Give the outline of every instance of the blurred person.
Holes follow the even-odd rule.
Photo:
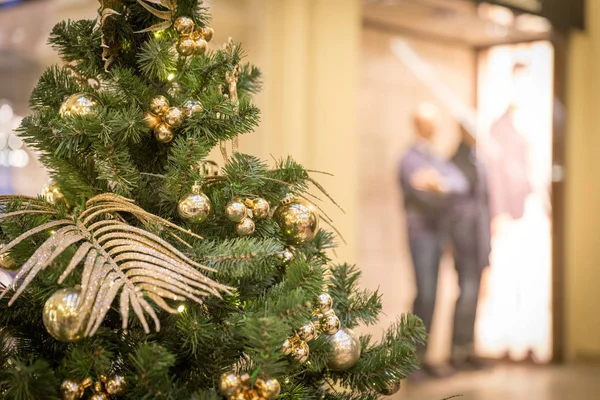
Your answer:
[[[468,182],[458,168],[447,160],[434,154],[432,145],[437,129],[438,109],[433,104],[421,104],[415,112],[413,119],[416,136],[415,142],[401,159],[399,179],[404,198],[409,245],[414,269],[417,291],[414,303],[413,312],[422,319],[428,332],[431,328],[436,299],[439,268],[445,234],[443,218],[449,199],[454,195],[468,193]],[[450,375],[454,370],[448,365],[442,366],[429,365],[425,360],[426,348],[421,348],[419,356],[423,367],[420,373],[415,375],[415,379],[422,379],[430,375],[438,377]]]
[[[475,335],[475,323],[482,276],[483,271],[488,267],[491,250],[490,215],[487,172],[485,167],[476,154],[476,139],[461,126],[461,141],[451,161],[460,171],[466,179],[469,185],[469,190],[453,197],[447,209],[445,225],[446,223],[452,245],[460,292],[456,304],[454,316],[451,362],[456,369],[479,369],[487,367],[486,363],[475,355],[474,339]]]

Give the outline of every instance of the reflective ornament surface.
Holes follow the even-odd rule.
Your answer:
[[[201,102],[197,100],[190,99],[185,102],[183,106],[184,111],[186,116],[190,117],[196,113],[204,111],[203,110],[203,106]]]
[[[310,352],[308,344],[306,342],[302,341],[295,347],[293,352],[293,356],[298,362],[302,364],[306,362],[308,360]]]
[[[84,392],[84,388],[80,386],[80,384],[72,380],[66,380],[62,382],[60,389],[61,397],[64,400],[77,400],[82,397]]]
[[[11,271],[15,270],[19,268],[19,266],[10,255],[10,252],[6,252],[1,254],[0,255],[0,268],[4,269],[5,270]],[[2,248],[6,245],[0,243],[0,250],[1,252]]]
[[[259,395],[263,398],[269,400],[275,399],[280,394],[281,388],[280,384],[277,379],[271,378],[265,380],[260,378],[255,381],[255,387]]]
[[[381,394],[386,396],[390,396],[396,393],[400,390],[401,386],[400,380],[396,382],[391,382],[383,388],[377,391]]]
[[[314,324],[312,323],[308,323],[303,326],[302,326],[298,332],[299,337],[303,340],[305,341],[309,341],[314,339],[318,337],[318,331]]]
[[[40,194],[44,197],[46,201],[54,205],[62,204],[68,207],[68,203],[66,199],[60,190],[60,189],[56,183],[53,179],[49,179],[45,185],[42,189]]]
[[[64,342],[71,342],[79,340],[83,337],[83,326],[78,330],[77,328],[80,322],[81,316],[79,307],[81,303],[80,291],[72,288],[67,288],[56,291],[46,302],[43,311],[43,323],[49,334],[59,341]]]
[[[240,390],[242,386],[242,382],[239,376],[231,372],[230,373],[226,373],[222,375],[220,380],[219,389],[222,394],[226,396],[232,396],[236,394]]]
[[[333,335],[339,331],[341,323],[339,319],[334,313],[329,315],[325,315],[323,319],[321,320],[320,324],[320,328],[322,332],[329,335]]]
[[[294,346],[293,345],[290,339],[286,339],[282,346],[282,351],[285,355],[289,355],[292,354]]]
[[[154,132],[155,136],[156,139],[160,142],[165,144],[171,142],[174,138],[174,134],[170,127],[166,124],[164,123],[160,123],[156,128]]]
[[[273,217],[281,229],[284,238],[289,244],[299,245],[307,243],[315,237],[319,228],[319,216],[317,211],[313,205],[304,199],[292,197],[287,199],[285,203],[280,205],[276,210]]]
[[[195,40],[190,37],[185,36],[179,39],[177,43],[176,48],[177,52],[182,56],[186,57],[191,55],[195,53],[196,52],[197,44]]]
[[[360,342],[357,335],[352,330],[347,328],[340,329],[336,334],[327,337],[331,346],[330,358],[327,365],[330,369],[339,371],[348,369],[355,365],[360,357],[361,351]]]
[[[89,400],[109,400],[109,396],[104,393],[99,392],[94,394],[90,397],[89,396]]]
[[[195,45],[194,52],[197,55],[204,55],[208,47],[208,43],[202,37],[198,37],[195,41]]]
[[[158,126],[161,122],[160,118],[156,115],[150,112],[146,112],[144,115],[144,125],[153,130]]]
[[[255,229],[255,223],[250,218],[246,217],[237,223],[235,228],[237,236],[248,236],[254,233]]]
[[[175,20],[173,25],[176,31],[180,34],[184,35],[188,35],[192,33],[194,29],[194,22],[191,18],[184,16],[180,16]]]
[[[182,109],[175,107],[170,107],[167,111],[164,116],[164,120],[166,124],[170,125],[170,127],[174,128],[178,127],[183,123],[184,119],[184,112]]]
[[[116,375],[108,379],[105,383],[106,392],[110,395],[115,396],[121,396],[125,394],[127,387],[127,385],[124,377]]]
[[[261,198],[257,198],[251,201],[252,207],[253,217],[257,219],[264,219],[268,218],[270,210],[270,206],[266,199]]]
[[[228,219],[233,222],[239,222],[246,218],[247,214],[247,209],[243,202],[239,198],[235,198],[228,202],[225,209],[225,213]]]
[[[202,223],[210,215],[211,205],[209,198],[205,194],[201,192],[199,187],[194,186],[191,193],[185,196],[178,204],[178,213],[181,218],[190,223]]]
[[[73,95],[72,95],[63,102],[59,110],[59,114],[63,117],[82,116],[89,115],[97,113],[100,105],[100,100],[95,95],[88,93],[78,93]]]
[[[209,27],[206,27],[202,28],[202,33],[206,41],[209,42],[211,41],[214,35],[214,31],[213,28]]]
[[[317,301],[317,306],[322,313],[324,313],[328,311],[332,308],[333,302],[333,300],[331,296],[327,293],[323,293],[318,296]]]
[[[294,255],[290,250],[286,249],[284,250],[278,254],[278,257],[282,260],[284,265],[286,265],[290,263],[294,259]]]
[[[150,107],[150,111],[155,114],[160,114],[164,113],[168,110],[169,106],[168,100],[163,96],[156,96],[151,100]]]

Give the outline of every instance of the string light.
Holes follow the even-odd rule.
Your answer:
[[[175,75],[174,73],[170,73],[167,78],[168,81],[172,81],[174,79]]]
[[[183,313],[185,310],[185,306],[183,305],[179,305],[177,309],[177,310],[179,313]]]

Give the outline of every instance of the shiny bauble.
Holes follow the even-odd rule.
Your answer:
[[[300,341],[295,347],[292,354],[295,359],[301,364],[303,364],[308,360],[310,352],[309,347],[307,343],[303,341]]]
[[[98,392],[89,397],[89,400],[109,400],[109,396],[104,393]]]
[[[194,52],[194,54],[198,55],[202,55],[205,54],[205,53],[208,48],[208,43],[202,37],[198,37],[195,41]]]
[[[294,259],[294,255],[290,250],[286,249],[284,250],[278,254],[278,256],[282,261],[284,265],[286,265],[290,263]]]
[[[252,207],[251,207],[254,219],[264,219],[268,218],[270,210],[270,206],[266,199],[261,198],[257,198],[252,201]]]
[[[115,396],[120,396],[124,395],[127,389],[127,385],[124,377],[116,375],[107,380],[105,383],[106,392],[110,395]]]
[[[244,400],[266,400],[259,395],[257,390],[255,390],[249,389],[251,390],[246,390],[246,392],[244,394]]]
[[[61,398],[64,400],[77,400],[82,398],[84,392],[84,388],[78,383],[74,381],[68,379],[63,381],[60,388]]]
[[[43,311],[43,323],[49,334],[59,341],[64,342],[71,342],[79,340],[83,337],[83,327],[78,328],[81,324],[82,313],[80,307],[82,300],[80,296],[80,290],[69,288],[56,291],[46,302]]]
[[[327,365],[330,369],[338,371],[345,370],[354,366],[360,357],[361,353],[361,346],[358,336],[349,328],[339,329],[337,333],[328,337],[329,343],[330,341],[331,351]]]
[[[9,271],[13,271],[19,268],[19,266],[11,256],[9,251],[4,253],[0,254],[0,269],[8,270]],[[4,244],[0,244],[0,252],[4,246]]]
[[[289,338],[285,340],[282,346],[282,352],[286,355],[291,355],[293,352],[294,346],[291,340]]]
[[[300,245],[307,243],[315,237],[319,228],[319,214],[313,205],[304,199],[298,198],[291,198],[279,206],[274,213],[273,217],[281,229],[283,237],[289,244]]]
[[[96,114],[100,106],[100,100],[95,95],[88,93],[78,93],[73,95],[72,95],[66,100],[62,104],[59,110],[60,116],[65,117],[82,116]]]
[[[239,198],[235,198],[228,202],[225,209],[225,213],[228,219],[233,222],[239,222],[243,220],[243,219],[247,217],[247,209],[243,202]]]
[[[144,125],[153,130],[156,129],[161,122],[161,120],[157,115],[150,112],[146,112],[144,115]]]
[[[163,96],[160,95],[153,98],[150,103],[150,111],[155,114],[162,114],[166,112],[169,108],[169,104],[167,99]]]
[[[327,312],[327,311],[331,310],[333,304],[333,300],[331,296],[327,293],[323,293],[318,296],[317,301],[317,306],[319,310],[323,313]]]
[[[210,213],[211,207],[210,199],[203,193],[198,190],[191,193],[183,197],[178,204],[178,213],[181,218],[189,223],[198,224],[204,222]]]
[[[308,323],[304,325],[299,329],[298,334],[301,339],[305,341],[310,341],[317,338],[318,336],[318,331],[314,324],[312,323]]]
[[[195,114],[203,111],[203,106],[201,102],[197,100],[190,99],[185,102],[183,106],[184,111],[186,116],[190,117]]]
[[[224,373],[221,377],[219,385],[219,389],[222,394],[228,397],[236,394],[240,390],[242,386],[242,382],[239,376],[234,373],[230,372],[231,373]]]
[[[322,320],[321,318],[320,324],[320,328],[321,332],[326,333],[324,334],[332,335],[336,334],[339,330],[341,324],[339,318],[333,313],[329,314],[326,314]]]
[[[390,396],[396,393],[400,390],[401,386],[401,385],[400,381],[394,381],[396,382],[391,382],[384,387],[378,390],[379,393],[386,396]]]
[[[154,132],[155,137],[160,143],[164,143],[165,144],[171,142],[174,138],[174,134],[170,127],[166,124],[164,123],[160,123],[156,128]]]
[[[280,384],[277,379],[272,378],[264,380],[260,378],[255,381],[255,387],[259,395],[263,398],[268,400],[275,399],[280,394],[281,388]]]
[[[190,56],[195,53],[197,45],[195,40],[194,40],[190,37],[185,36],[179,39],[177,43],[176,48],[177,51],[180,55],[185,57]]]
[[[68,207],[68,203],[65,197],[56,183],[53,179],[49,179],[46,184],[42,189],[40,194],[42,195],[47,202],[52,204],[56,206],[63,205]]]
[[[164,116],[164,120],[166,124],[173,128],[179,127],[183,123],[185,114],[183,110],[177,107],[170,107],[167,111]]]
[[[194,28],[194,22],[191,18],[183,16],[180,16],[175,20],[173,25],[176,31],[180,34],[185,35],[189,35],[193,32]]]
[[[237,235],[242,237],[249,236],[253,234],[255,230],[255,224],[252,219],[246,217],[236,224],[235,230]]]
[[[210,42],[212,39],[214,35],[214,30],[210,27],[205,27],[203,28],[202,29],[202,33],[206,42]]]

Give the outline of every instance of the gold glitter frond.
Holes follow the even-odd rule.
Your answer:
[[[140,33],[154,31],[158,31],[163,30],[169,28],[172,24],[172,20],[177,8],[177,0],[137,0],[138,3],[153,15],[157,17],[163,21],[142,30],[135,32]],[[149,3],[156,4],[166,8],[168,10],[164,11],[160,10],[150,5]]]
[[[134,204],[132,200],[110,193],[94,196],[86,204],[87,208],[78,215],[47,222],[24,233],[0,249],[0,255],[33,235],[52,229],[56,230],[20,268],[11,287],[0,293],[0,299],[13,290],[10,306],[28,286],[40,271],[44,270],[71,245],[78,245],[77,249],[59,279],[61,284],[77,266],[83,265],[81,285],[81,315],[79,328],[84,330],[85,336],[93,336],[100,326],[116,297],[120,296],[119,304],[123,329],[127,329],[130,308],[135,312],[146,332],[151,332],[147,317],[153,319],[156,331],[160,331],[160,321],[148,299],[161,309],[171,313],[178,312],[167,301],[191,300],[202,304],[202,298],[213,295],[221,298],[221,293],[231,293],[231,288],[214,281],[202,274],[200,270],[214,271],[192,260],[176,248],[158,236],[144,229],[128,224],[121,214],[126,213],[132,215],[145,224],[151,224],[195,236],[182,228],[148,212]],[[18,207],[17,211],[0,214],[0,221],[18,215],[45,213],[49,215],[57,214],[49,204],[37,199],[14,196],[0,196],[0,206]]]

